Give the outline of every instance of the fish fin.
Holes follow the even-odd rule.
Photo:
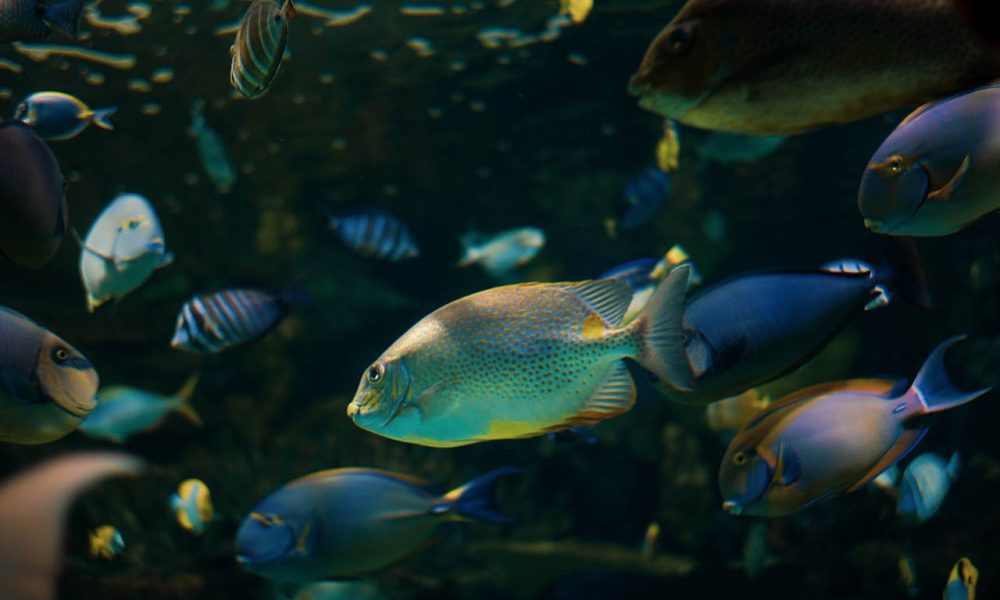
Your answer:
[[[933,100],[926,103],[916,109],[908,115],[897,125],[897,129],[902,127],[910,123],[936,105],[940,104],[943,100]]]
[[[961,468],[961,462],[960,453],[956,451],[952,454],[946,467],[946,472],[950,480],[956,480]]]
[[[199,380],[199,374],[194,374],[188,378],[181,388],[174,396],[177,402],[175,409],[178,413],[193,424],[200,427],[204,425],[203,421],[200,416],[190,403],[191,398]]]
[[[971,167],[971,157],[967,154],[956,172],[948,182],[939,189],[929,192],[926,197],[926,201],[930,202],[951,200],[954,194],[964,181]]]
[[[578,413],[573,418],[574,422],[572,426],[595,423],[628,412],[634,406],[636,395],[636,386],[624,360],[615,361],[600,384]]]
[[[285,0],[283,5],[281,11],[284,16],[286,20],[290,21],[294,19],[298,16],[298,11],[294,5],[292,0]]]
[[[508,467],[503,467],[489,472],[447,493],[441,498],[442,502],[437,503],[429,509],[432,514],[450,513],[460,518],[485,521],[497,523],[505,523],[513,521],[511,517],[500,513],[496,505],[496,483],[503,476],[526,473],[523,469]]]
[[[565,288],[581,299],[595,312],[599,315],[609,327],[618,327],[622,322],[632,299],[632,291],[628,285],[617,279],[601,279],[566,285]]]
[[[459,267],[465,267],[474,264],[480,259],[480,255],[476,248],[468,244],[467,245],[463,239],[464,252],[462,256],[456,264]]]
[[[799,457],[791,445],[783,441],[781,442],[778,454],[778,461],[776,467],[776,479],[779,484],[783,486],[787,486],[792,484],[799,480],[801,476],[801,462]]]
[[[694,388],[694,379],[684,346],[682,329],[685,297],[691,267],[685,265],[672,270],[664,281],[660,283],[649,300],[633,323],[643,331],[643,339],[639,362],[642,366],[656,375],[663,382],[678,390],[687,391]]]
[[[43,19],[47,24],[60,33],[71,39],[77,39],[80,19],[85,0],[68,0],[64,2],[45,4]]]
[[[116,112],[117,107],[106,107],[108,108],[98,109],[92,112],[92,122],[99,127],[106,130],[114,130],[114,126],[110,120],[111,115]]]
[[[923,409],[912,414],[919,416],[941,412],[969,402],[988,392],[993,388],[987,387],[971,392],[965,392],[955,387],[948,376],[944,362],[944,357],[950,348],[968,336],[962,335],[957,335],[943,342],[936,348],[926,360],[913,382],[912,388]]]
[[[773,415],[782,411],[795,404],[820,395],[826,395],[839,390],[859,390],[876,394],[884,394],[893,388],[894,382],[890,380],[872,379],[855,379],[844,381],[823,383],[801,389],[780,399],[761,410],[747,423],[743,427],[744,431],[754,428],[758,426]]]
[[[846,489],[845,493],[849,493],[861,488],[907,455],[923,438],[927,432],[927,428],[906,430],[902,433],[893,445],[877,463],[856,482]]]
[[[171,252],[165,252],[157,268],[158,269],[162,269],[167,267],[173,264],[175,260],[175,255]]]
[[[886,239],[883,251],[883,258],[874,274],[875,280],[885,288],[877,291],[887,292],[890,300],[897,294],[910,304],[922,308],[932,308],[932,303],[928,289],[926,275],[915,243],[912,238],[891,236]]]
[[[199,427],[203,427],[204,425],[203,421],[198,413],[187,401],[177,405],[175,409],[180,415],[193,424]]]
[[[8,396],[12,398],[20,404],[25,406],[41,402],[42,396],[38,387],[37,383],[33,382],[22,373],[10,368],[0,370],[0,386]]]

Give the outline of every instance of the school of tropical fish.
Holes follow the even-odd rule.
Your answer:
[[[989,442],[961,432],[991,425],[993,387],[1000,379],[1000,244],[1000,28],[983,0],[692,0],[646,4],[561,0],[551,6],[512,0],[331,6],[305,0],[0,0],[0,101],[12,105],[0,120],[0,450],[8,460],[0,488],[0,600],[100,597],[197,598],[648,598],[682,589],[681,597],[937,597],[974,600],[983,567],[985,597],[995,593],[1000,555],[972,542],[996,533],[988,502],[1000,463]],[[843,557],[818,559],[843,523],[883,532],[893,543],[854,541]],[[589,54],[575,47],[590,27],[637,51],[625,62],[592,40]],[[526,148],[517,135],[528,130],[558,139],[561,147]],[[558,93],[565,70],[575,68],[580,107]],[[199,575],[185,580],[175,556],[185,555]],[[508,98],[489,96],[506,85],[518,89]],[[835,232],[837,246],[815,246]]]

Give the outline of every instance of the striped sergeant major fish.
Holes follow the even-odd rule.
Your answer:
[[[297,13],[291,0],[285,0],[283,5],[279,5],[275,0],[254,0],[244,16],[237,33],[235,41],[230,50],[232,59],[230,75],[230,82],[237,91],[248,99],[254,99],[261,96],[266,92],[278,70],[287,45],[288,31],[288,22],[296,17]]]
[[[231,347],[251,342],[261,338],[275,328],[287,315],[294,304],[308,301],[306,294],[298,292],[275,294],[253,289],[227,289],[212,293],[197,295],[184,304],[178,316],[174,334],[171,344],[173,348],[199,354],[218,353]]]
[[[359,254],[384,259],[392,262],[396,262],[417,257],[420,253],[415,241],[406,224],[390,213],[376,209],[369,209],[353,213],[338,215],[328,215],[328,226],[340,239],[347,246]]]

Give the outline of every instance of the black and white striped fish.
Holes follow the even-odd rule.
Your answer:
[[[200,354],[220,352],[233,346],[253,341],[262,337],[276,327],[287,315],[291,307],[297,300],[289,294],[277,295],[253,289],[228,289],[212,293],[197,295],[184,304],[178,316],[174,335],[170,345],[174,348]]]
[[[286,48],[288,35],[288,22],[297,15],[292,0],[285,0],[281,6],[274,0],[254,0],[244,17],[237,32],[235,42],[230,49],[232,59],[230,75],[230,82],[237,91],[249,99],[257,98],[265,93],[279,68]]]
[[[371,209],[355,213],[329,216],[329,226],[346,245],[361,255],[375,257],[395,262],[413,258],[419,256],[419,250],[406,224],[393,215],[379,209]]]

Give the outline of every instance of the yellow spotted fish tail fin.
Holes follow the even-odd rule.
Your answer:
[[[665,383],[679,390],[691,390],[695,384],[683,342],[683,317],[685,297],[691,270],[690,265],[682,265],[674,269],[656,289],[639,316],[630,327],[637,327],[642,334],[642,346],[636,359],[642,366],[653,373]]]

